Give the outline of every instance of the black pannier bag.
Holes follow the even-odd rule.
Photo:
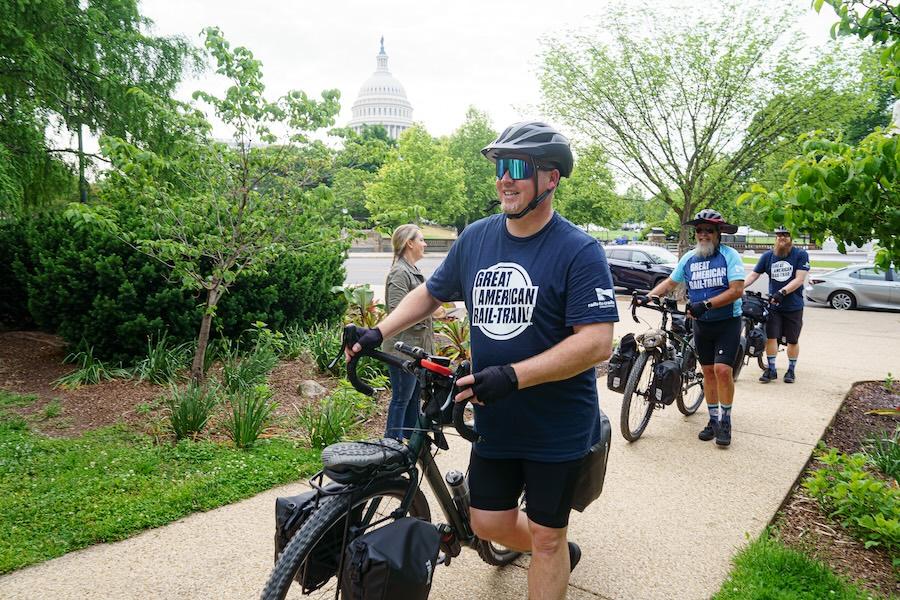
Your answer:
[[[673,360],[664,360],[655,364],[653,368],[653,378],[650,389],[650,396],[653,401],[669,405],[674,401],[681,388],[681,371],[677,361]]]
[[[609,390],[621,393],[624,391],[629,375],[638,355],[637,343],[633,334],[628,332],[622,339],[608,362],[607,382],[607,386]]]
[[[337,574],[344,532],[343,521],[326,532],[310,553],[309,557],[294,578],[302,587],[305,594],[321,587]],[[275,543],[275,562],[294,535],[316,508],[316,491],[310,491],[296,496],[277,498],[275,512],[276,520]],[[358,520],[362,517],[362,506],[354,510],[353,519]],[[333,491],[342,487],[333,484],[326,486],[326,490]]]
[[[611,426],[609,418],[600,410],[600,440],[591,447],[583,462],[577,483],[573,494],[572,507],[575,511],[583,512],[588,505],[598,498],[602,491],[608,459],[611,440]]]
[[[766,322],[768,315],[768,307],[766,301],[759,295],[747,293],[742,297],[742,314],[757,322]]]
[[[758,357],[762,355],[765,350],[767,340],[767,336],[762,326],[763,325],[758,325],[749,331],[747,338],[747,353],[753,357]]]
[[[341,578],[342,597],[346,600],[426,600],[429,595],[440,546],[440,535],[434,524],[411,517],[405,517],[365,534],[356,539],[347,546]]]

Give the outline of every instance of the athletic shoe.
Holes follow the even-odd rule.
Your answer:
[[[703,430],[698,434],[698,438],[702,441],[709,441],[716,437],[716,432],[718,421],[711,418]]]
[[[793,383],[795,380],[795,375],[794,370],[790,369],[788,370],[787,370],[784,376],[784,382],[787,383]]]
[[[580,548],[576,543],[569,541],[568,544],[568,549],[570,561],[570,572],[574,570],[574,569],[580,561],[581,557],[581,552]]]
[[[722,420],[718,425],[715,434],[716,444],[719,446],[729,446],[731,442],[731,424],[730,420]]]
[[[767,368],[759,378],[758,382],[764,383],[768,383],[773,380],[777,380],[777,371],[773,369]]]

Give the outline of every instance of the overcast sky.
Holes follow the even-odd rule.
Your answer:
[[[540,117],[536,107],[540,100],[537,72],[541,38],[560,36],[601,23],[607,3],[578,0],[457,0],[450,2],[399,0],[315,0],[308,2],[281,0],[141,0],[142,13],[155,22],[155,35],[181,34],[200,46],[200,31],[207,26],[219,26],[231,44],[247,46],[262,63],[267,90],[273,98],[290,89],[300,89],[317,98],[323,89],[336,88],[342,92],[339,126],[347,123],[360,86],[375,70],[380,38],[383,34],[391,72],[403,84],[414,110],[413,119],[423,123],[432,135],[449,134],[463,122],[467,106],[473,105],[489,114],[496,130],[525,117]],[[803,11],[803,27],[814,40],[823,41],[836,17],[828,6],[818,15],[811,9],[809,0],[770,0],[774,8],[788,1]],[[184,82],[179,97],[186,98],[196,89],[219,91],[223,85],[212,75]],[[692,6],[685,13],[717,6],[716,0],[702,2],[668,1],[663,4]],[[646,0],[642,5],[651,7],[660,3],[656,0]]]

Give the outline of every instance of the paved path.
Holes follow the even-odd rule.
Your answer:
[[[574,513],[569,537],[581,544],[585,555],[571,578],[569,599],[703,599],[717,591],[730,569],[730,559],[740,547],[760,533],[779,506],[852,383],[900,371],[900,313],[842,312],[816,307],[807,309],[797,383],[789,386],[780,381],[763,386],[756,382],[757,369],[749,366],[737,385],[733,445],[725,451],[695,438],[707,418],[704,409],[691,418],[682,417],[674,406],[654,415],[642,439],[628,445],[615,430],[604,495],[583,514]],[[267,492],[240,503],[190,517],[122,542],[95,546],[0,578],[0,599],[69,599],[255,598],[272,564],[273,505],[275,496],[297,493],[304,487],[300,483]],[[431,597],[437,600],[488,598],[524,599],[527,573],[521,564],[499,570],[486,566],[468,550],[448,569],[438,569]],[[466,467],[466,447],[458,442],[438,459],[445,466]],[[601,405],[617,425],[620,396],[601,388]],[[615,335],[644,328],[633,323],[620,302],[622,320]],[[781,353],[778,364],[782,372],[786,357]]]

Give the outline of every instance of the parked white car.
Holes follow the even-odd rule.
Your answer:
[[[900,276],[895,269],[882,270],[876,268],[874,264],[861,264],[844,267],[821,275],[810,275],[803,292],[807,301],[818,304],[826,304],[838,310],[847,310],[857,308],[872,308],[900,310]]]

